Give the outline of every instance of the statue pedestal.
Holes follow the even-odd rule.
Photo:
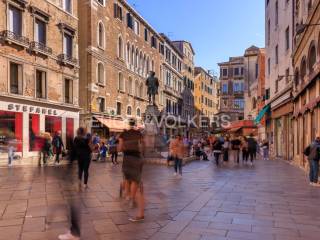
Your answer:
[[[159,136],[159,132],[158,119],[160,115],[160,111],[156,105],[148,105],[146,109],[144,123],[145,121],[145,129],[144,133],[145,143],[145,157],[148,158],[162,158],[159,150],[161,147],[161,137]]]

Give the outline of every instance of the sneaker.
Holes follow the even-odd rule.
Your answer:
[[[129,218],[129,221],[132,222],[143,222],[144,220],[144,215],[143,217],[139,217]]]
[[[60,235],[57,237],[61,240],[80,240],[80,238],[73,235],[72,235],[70,231],[65,234]]]
[[[177,175],[176,171],[173,175],[174,176],[176,177]]]
[[[87,184],[84,184],[84,188],[87,189],[89,188]]]

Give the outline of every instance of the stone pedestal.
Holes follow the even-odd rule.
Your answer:
[[[159,134],[160,132],[158,124],[158,119],[160,115],[160,111],[156,105],[148,105],[146,109],[144,120],[145,126],[144,136],[145,142],[145,157],[148,158],[161,158],[160,150],[159,150],[161,147],[159,143],[160,143],[161,136]]]

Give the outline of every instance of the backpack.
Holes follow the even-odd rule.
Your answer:
[[[310,154],[310,145],[304,149],[303,154],[308,157]]]

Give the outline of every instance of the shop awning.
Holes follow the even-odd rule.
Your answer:
[[[269,104],[265,106],[259,113],[254,121],[255,124],[259,124],[264,116],[270,109],[270,105]]]
[[[122,132],[127,129],[128,129],[128,125],[125,121],[116,119],[112,119],[97,117],[95,117],[99,122],[109,129],[110,132]]]

